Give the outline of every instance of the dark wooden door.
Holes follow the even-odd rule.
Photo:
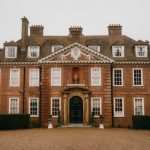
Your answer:
[[[70,123],[83,123],[83,102],[81,98],[77,96],[75,96],[71,98],[70,103]]]

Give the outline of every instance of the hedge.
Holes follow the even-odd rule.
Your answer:
[[[150,116],[132,116],[132,124],[134,129],[143,129],[150,130]]]
[[[6,130],[21,129],[25,129],[29,128],[29,123],[30,115],[28,114],[4,114],[0,115],[0,130]]]

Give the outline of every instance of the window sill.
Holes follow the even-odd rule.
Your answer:
[[[38,118],[39,116],[30,115],[31,118]]]

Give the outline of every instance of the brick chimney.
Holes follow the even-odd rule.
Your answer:
[[[28,26],[29,22],[27,18],[25,17],[23,17],[22,20],[22,33],[21,37],[22,35],[21,46],[21,50],[25,51],[24,50],[26,49],[28,41]]]
[[[69,32],[71,36],[78,36],[82,35],[82,30],[84,29],[79,26],[74,26],[69,28]]]
[[[119,24],[112,24],[108,26],[108,34],[111,35],[122,35],[122,26]]]
[[[43,31],[44,27],[41,25],[33,25],[35,26],[31,26],[30,29],[30,36],[43,36]]]

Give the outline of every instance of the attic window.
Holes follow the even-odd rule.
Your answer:
[[[28,46],[28,57],[31,58],[38,58],[39,57],[40,47],[38,46]]]
[[[17,46],[5,46],[5,58],[16,58],[17,56]]]
[[[147,46],[136,46],[136,50],[135,48],[136,52],[134,53],[136,53],[136,57],[147,57]]]
[[[112,51],[113,57],[124,57],[124,46],[112,46]]]
[[[98,45],[89,45],[88,47],[98,52],[100,52],[100,46]]]
[[[52,52],[54,52],[58,50],[63,48],[63,45],[52,45]]]

